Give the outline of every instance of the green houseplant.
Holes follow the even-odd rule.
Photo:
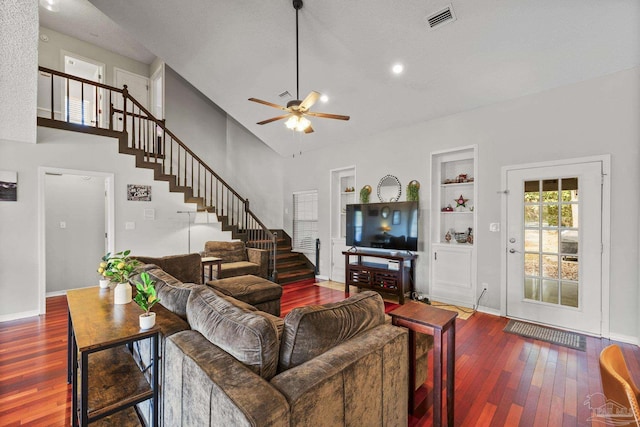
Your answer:
[[[97,270],[101,277],[99,284],[100,288],[107,288],[109,284],[110,280],[106,277],[106,272],[110,267],[111,264],[110,259],[110,253],[107,253],[102,257]]]
[[[412,180],[407,186],[407,201],[418,201],[419,199],[419,194],[420,184],[417,180]]]
[[[360,202],[363,203],[369,203],[369,199],[372,189],[370,185],[364,185],[360,191]]]
[[[130,256],[130,250],[126,250],[117,253],[112,256],[108,257],[106,269],[103,274],[113,283],[117,283],[114,292],[114,304],[126,304],[131,302],[132,289],[127,280],[137,272],[139,262]]]
[[[136,282],[136,287],[137,293],[133,299],[140,308],[146,312],[139,316],[140,325],[141,329],[149,329],[155,325],[155,313],[150,311],[153,306],[160,301],[157,297],[157,295],[154,283],[147,272],[141,272],[140,277],[141,281]]]

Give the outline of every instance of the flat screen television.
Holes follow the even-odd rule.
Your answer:
[[[387,202],[383,203],[352,204],[346,205],[346,244],[350,246],[383,249],[417,251],[418,241],[418,202]]]

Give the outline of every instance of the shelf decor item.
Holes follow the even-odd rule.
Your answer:
[[[101,277],[99,280],[99,287],[103,289],[109,287],[110,280],[106,276],[106,272],[110,267],[110,253],[107,253],[102,257],[97,270]]]
[[[150,311],[153,306],[160,301],[157,297],[157,294],[154,285],[154,283],[147,272],[140,273],[141,282],[136,282],[136,287],[137,293],[133,301],[145,312],[139,316],[140,329],[150,329],[155,325],[156,315],[155,313]]]
[[[131,276],[137,272],[137,267],[140,265],[138,261],[130,257],[130,250],[126,250],[117,253],[109,257],[107,263],[108,268],[104,272],[104,276],[108,278],[112,283],[118,283],[114,290],[114,304],[126,304],[131,302],[132,291],[128,281]]]
[[[360,191],[360,202],[363,203],[369,203],[369,198],[372,191],[372,189],[370,185],[364,185]]]
[[[411,180],[407,186],[407,201],[419,201],[419,195],[420,183],[416,180]]]

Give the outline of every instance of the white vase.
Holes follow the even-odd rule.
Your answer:
[[[139,321],[140,329],[144,329],[143,330],[152,328],[155,324],[156,318],[156,313],[154,312],[149,312],[148,315],[144,313],[139,316]]]
[[[126,304],[132,302],[132,286],[127,283],[119,283],[114,290],[114,304]]]
[[[110,281],[107,279],[100,279],[99,282],[99,287],[105,289],[103,288],[108,288],[109,284]]]

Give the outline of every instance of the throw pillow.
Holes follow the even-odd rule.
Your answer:
[[[212,343],[231,355],[261,377],[269,380],[276,374],[279,350],[277,326],[266,317],[233,304],[229,299],[223,298],[208,288],[204,287],[191,292],[187,304],[187,319],[192,329],[199,332]]]
[[[360,333],[385,323],[384,303],[381,296],[373,291],[365,291],[339,302],[322,305],[316,305],[294,308],[284,319],[284,330],[281,342],[280,357],[278,370],[281,372],[299,365],[321,354]]]

